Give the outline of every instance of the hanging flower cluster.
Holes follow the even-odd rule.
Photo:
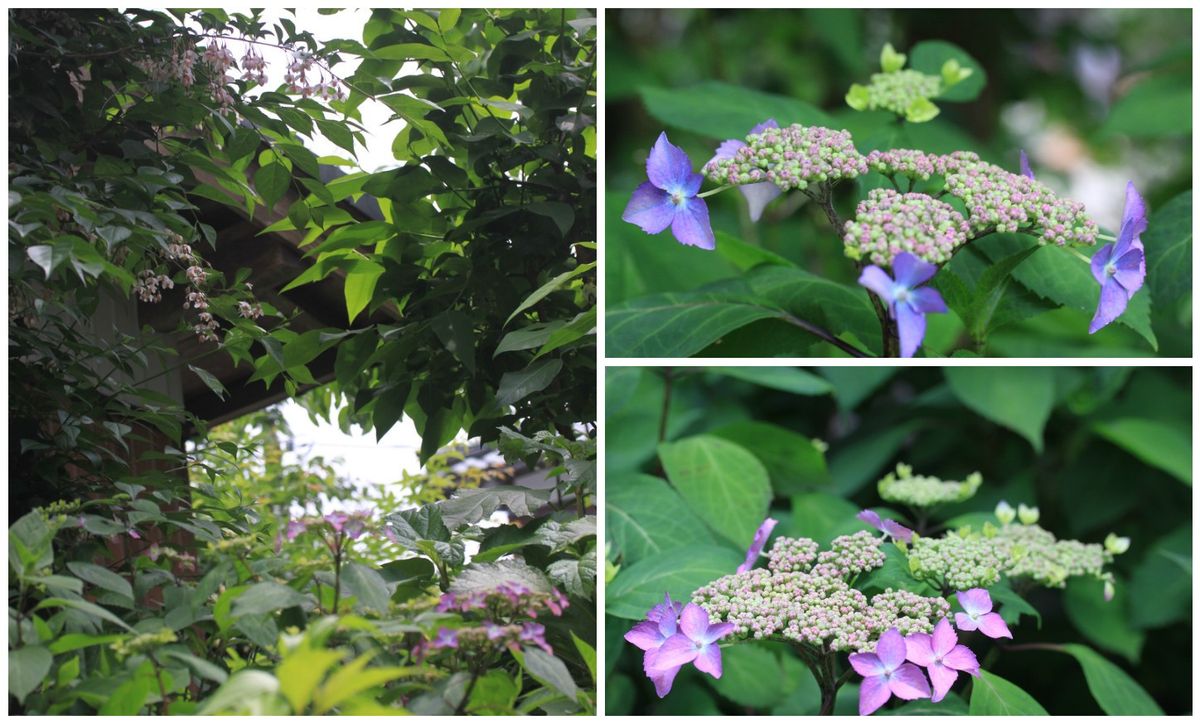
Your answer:
[[[876,150],[865,156],[858,152],[848,131],[795,124],[784,128],[770,118],[754,127],[744,140],[726,139],[698,175],[686,153],[661,134],[646,161],[648,181],[635,190],[621,218],[654,235],[669,228],[680,243],[709,250],[717,246],[704,197],[735,186],[747,199],[751,220],[758,221],[771,200],[793,189],[806,195],[822,208],[842,238],[846,255],[860,265],[859,283],[879,299],[878,313],[885,328],[885,350],[890,339],[898,339],[900,356],[913,356],[924,340],[926,314],[948,312],[940,293],[924,285],[964,246],[989,233],[1024,233],[1036,237],[1040,245],[1095,246],[1100,232],[1080,202],[1060,197],[1035,178],[1022,153],[1022,173],[1012,173],[965,150],[939,155],[911,149]],[[1118,318],[1144,282],[1146,267],[1141,234],[1147,225],[1145,204],[1130,183],[1119,237],[1086,260],[1102,292],[1089,330],[1092,334]],[[841,181],[858,178],[871,170],[883,175],[893,187],[870,189],[849,220],[842,221],[833,206],[832,187]],[[700,193],[704,176],[722,187]],[[901,72],[887,72],[889,78],[907,78]],[[907,190],[901,191],[900,179],[908,178]],[[945,88],[945,77],[932,79]]]

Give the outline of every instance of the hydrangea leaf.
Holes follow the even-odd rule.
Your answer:
[[[606,531],[613,548],[610,558],[619,557],[626,565],[678,548],[711,544],[713,537],[705,524],[688,507],[678,493],[660,478],[637,473],[621,475],[610,475],[606,481]]]
[[[1018,686],[988,671],[981,670],[979,677],[974,680],[969,707],[969,716],[986,716],[991,715],[1014,716],[1048,715],[1047,711],[1032,697]]]
[[[794,98],[761,92],[742,86],[713,81],[707,81],[684,88],[672,89],[645,87],[641,89],[642,98],[649,114],[669,126],[695,132],[715,139],[744,138],[751,128],[769,118],[774,118],[782,127],[797,123],[809,126],[832,126],[831,119],[825,112],[814,106]]]
[[[702,546],[675,549],[658,556],[647,558],[621,569],[620,573],[605,589],[606,613],[620,618],[634,620],[642,619],[650,608],[662,601],[664,593],[669,593],[675,600],[686,600],[695,589],[735,570],[745,555],[728,547]]]
[[[756,456],[767,468],[775,493],[787,495],[798,493],[814,488],[827,488],[831,480],[823,452],[817,448],[812,440],[781,426],[755,421],[740,421],[723,426],[710,433],[739,444]],[[771,369],[767,368],[743,368],[748,369]]]
[[[980,64],[962,48],[949,42],[934,40],[920,42],[909,50],[911,68],[925,73],[943,78],[943,91],[938,97],[945,100],[961,102],[971,101],[977,98],[988,82],[986,73]],[[957,64],[959,81],[949,87],[945,87],[943,70],[950,59]],[[966,76],[961,75],[965,71],[969,71]]]
[[[1067,644],[1057,648],[1075,658],[1082,667],[1089,691],[1106,714],[1130,716],[1163,715],[1163,711],[1148,693],[1122,669],[1088,647],[1078,644]]]
[[[1110,601],[1104,601],[1102,582],[1096,579],[1084,578],[1074,578],[1069,581],[1063,600],[1066,613],[1073,625],[1091,642],[1104,649],[1120,655],[1135,664],[1139,661],[1142,647],[1145,640],[1145,632],[1134,628],[1129,622],[1128,609],[1130,597],[1128,587],[1123,581],[1116,584],[1114,598]]]
[[[745,643],[722,649],[724,675],[713,681],[712,686],[719,694],[741,706],[757,709],[768,709],[781,702],[790,691],[795,682],[784,680],[784,673],[778,654],[765,646],[753,643]]]
[[[1167,472],[1187,485],[1192,485],[1192,457],[1190,429],[1181,429],[1178,425],[1162,421],[1143,418],[1121,418],[1097,422],[1093,429],[1110,442],[1120,447],[1144,462]]]
[[[763,465],[747,450],[727,440],[709,435],[702,435],[659,445],[659,456],[669,481],[696,514],[715,531],[737,546],[748,545],[765,516],[772,496],[768,473]]]
[[[945,369],[945,377],[951,389],[962,403],[980,415],[1021,435],[1029,441],[1037,452],[1043,449],[1043,430],[1053,407],[1055,396],[1055,381],[1054,370],[1050,368],[1018,367],[993,368],[975,367],[954,367]]]

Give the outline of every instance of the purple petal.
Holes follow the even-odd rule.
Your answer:
[[[771,532],[778,522],[777,520],[767,517],[755,532],[752,542],[747,552],[744,563],[739,566],[736,571],[738,573],[743,573],[751,568],[760,556],[763,548]]]
[[[956,597],[959,605],[966,613],[973,617],[986,613],[991,612],[993,608],[993,603],[987,590],[982,588],[973,588],[966,591],[961,591],[956,593]]]
[[[682,666],[664,667],[657,666],[657,650],[646,651],[644,658],[644,671],[654,684],[657,695],[661,698],[670,692],[675,678]]]
[[[767,204],[783,193],[781,189],[772,182],[763,182],[738,186],[740,191],[747,201],[749,215],[752,222],[759,221]]]
[[[953,669],[970,673],[973,675],[977,675],[979,668],[979,663],[975,655],[970,649],[965,646],[960,644],[955,646],[952,650],[943,656],[942,659],[944,665]]]
[[[1140,240],[1140,234],[1147,228],[1147,215],[1145,203],[1131,181],[1127,183],[1125,204],[1122,221],[1122,226],[1116,244],[1116,256],[1122,256],[1130,247],[1134,240]]]
[[[905,638],[906,646],[906,659],[922,667],[930,666],[934,661],[935,657],[931,635],[923,633],[912,633]]]
[[[735,157],[738,150],[747,146],[744,141],[736,139],[731,139],[723,142],[719,145],[712,158],[705,164],[720,160],[731,159]]]
[[[893,270],[896,282],[901,285],[910,289],[914,289],[930,279],[937,272],[937,266],[923,261],[909,252],[902,252],[893,259]]]
[[[972,619],[969,615],[958,611],[955,615],[955,626],[961,631],[975,631],[978,627],[976,621]]]
[[[885,304],[890,305],[894,302],[893,288],[894,283],[891,277],[880,267],[873,265],[868,265],[862,271],[858,283],[877,295]]]
[[[664,618],[668,618],[673,622],[677,621],[684,605],[684,602],[675,602],[671,600],[668,592],[664,594],[664,603],[658,604],[647,612],[646,620],[657,621]]]
[[[926,328],[926,321],[923,314],[913,309],[908,303],[895,304],[897,326],[899,335],[901,356],[907,358],[913,356],[922,343]]]
[[[689,602],[684,608],[680,618],[680,632],[694,642],[702,642],[709,627],[709,617],[707,611],[700,606]]]
[[[905,663],[898,668],[889,681],[891,692],[899,698],[910,700],[929,697],[930,693],[929,684],[920,668],[910,663]]]
[[[876,645],[875,653],[887,670],[894,671],[906,660],[907,652],[904,637],[900,634],[897,628],[893,627],[881,635]]]
[[[882,522],[880,517],[876,512],[866,509],[860,512],[856,517],[861,521],[877,529],[882,530]]]
[[[678,667],[691,662],[697,657],[699,650],[691,638],[683,634],[677,634],[667,639],[657,650],[653,658],[653,665],[656,670],[667,669],[674,667]]]
[[[890,536],[894,539],[903,541],[907,543],[912,541],[913,531],[893,520],[886,520],[882,522],[881,530]]]
[[[873,676],[864,679],[861,685],[858,709],[860,715],[865,716],[869,715],[884,705],[891,698],[891,689],[885,676]]]
[[[1034,173],[1032,171],[1030,166],[1028,157],[1023,149],[1020,152],[1020,170],[1021,174],[1031,179],[1035,179]]]
[[[658,647],[664,642],[665,638],[661,633],[657,622],[643,621],[637,624],[624,635],[625,640],[645,651]]]
[[[876,654],[872,653],[853,653],[848,656],[851,667],[860,675],[864,677],[870,677],[879,676],[886,673],[887,669]]]
[[[1011,633],[1002,617],[997,613],[988,613],[980,617],[978,627],[979,631],[990,638],[1013,638]]]
[[[677,208],[671,227],[675,238],[684,245],[697,247],[708,250],[715,249],[716,244],[714,234],[711,228],[707,207],[703,199],[696,198],[690,198]]]
[[[1089,333],[1093,334],[1109,324],[1116,319],[1125,311],[1129,298],[1125,289],[1114,279],[1108,279],[1102,287],[1098,306],[1094,317],[1089,326]]]
[[[723,672],[721,652],[719,645],[709,644],[703,647],[693,663],[697,669],[712,676],[717,679],[721,678]]]
[[[958,672],[936,661],[932,666],[928,667],[929,677],[932,684],[932,701],[935,702],[941,701],[957,679]]]
[[[704,643],[709,644],[716,642],[732,633],[736,628],[735,624],[727,622],[713,624],[709,626],[704,637]]]
[[[779,128],[779,125],[775,119],[770,118],[765,121],[754,126],[748,135],[756,135],[761,133],[767,129]]]
[[[948,309],[940,293],[935,289],[928,287],[923,287],[910,291],[909,304],[917,311],[924,313],[947,313]]]
[[[684,184],[691,172],[692,164],[686,153],[669,142],[666,132],[662,132],[648,155],[646,165],[648,179],[654,186],[665,190]]]
[[[1107,279],[1105,268],[1112,257],[1116,245],[1111,243],[1102,247],[1092,256],[1090,265],[1093,276],[1097,283],[1103,286]]]
[[[1115,265],[1114,277],[1125,289],[1130,297],[1143,286],[1145,275],[1145,257],[1143,249],[1131,248],[1118,259]]]
[[[659,233],[671,225],[675,218],[676,208],[667,192],[657,188],[649,182],[644,182],[636,188],[622,215],[624,221],[638,225],[645,233],[655,234]]]
[[[932,649],[936,656],[941,657],[952,651],[957,644],[957,637],[948,619],[943,618],[936,624],[931,639]]]

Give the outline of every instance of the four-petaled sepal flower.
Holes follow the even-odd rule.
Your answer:
[[[948,310],[939,292],[931,288],[921,288],[937,271],[937,265],[924,262],[911,253],[904,252],[897,255],[893,261],[894,279],[878,266],[870,265],[863,269],[857,282],[875,294],[888,305],[889,314],[896,321],[902,357],[912,357],[920,346],[925,334],[927,313],[944,313]]]
[[[957,643],[957,636],[949,621],[943,618],[935,627],[933,634],[915,633],[906,637],[906,653],[908,660],[926,669],[933,687],[932,703],[941,701],[954,683],[960,671],[976,676],[979,672],[979,664],[973,652],[965,646]]]
[[[885,704],[893,695],[906,700],[928,698],[931,692],[928,681],[917,666],[907,662],[907,646],[904,638],[894,626],[879,637],[874,653],[850,653],[849,661],[853,669],[864,678],[860,689],[859,714],[865,716],[871,714]]]
[[[693,171],[691,161],[683,150],[671,144],[663,131],[649,154],[646,165],[648,180],[635,190],[622,215],[622,219],[639,226],[647,233],[656,234],[670,227],[675,238],[682,244],[710,250],[715,249],[715,237],[711,228],[707,206],[697,195],[703,181],[703,176]]]
[[[1126,198],[1121,228],[1116,241],[1101,248],[1091,259],[1091,270],[1095,279],[1102,286],[1097,309],[1089,327],[1089,333],[1095,333],[1119,317],[1125,310],[1131,297],[1142,287],[1146,274],[1145,250],[1139,235],[1147,228],[1147,215],[1144,200],[1130,181],[1126,190]]]
[[[993,603],[987,590],[980,588],[976,588],[956,593],[958,602],[965,612],[955,613],[955,624],[960,631],[972,631],[977,630],[990,638],[1013,638],[1003,618],[999,614],[992,611]]]
[[[893,520],[888,519],[884,520],[876,513],[870,510],[863,510],[856,517],[860,520],[883,532],[894,539],[908,543],[910,543],[914,534],[912,530]]]
[[[697,669],[719,679],[723,672],[719,640],[734,631],[734,623],[710,623],[708,614],[702,607],[688,602],[684,607],[679,620],[679,632],[670,637],[658,649],[652,660],[646,660],[646,673],[652,678],[669,676],[671,680],[683,665],[693,662]]]

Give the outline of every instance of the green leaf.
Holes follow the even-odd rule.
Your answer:
[[[438,338],[450,353],[461,362],[469,375],[475,376],[475,356],[473,323],[470,317],[458,310],[449,310],[435,317],[431,322],[431,326]]]
[[[587,666],[593,682],[598,682],[597,675],[597,661],[596,652],[593,646],[579,637],[572,630],[571,637],[576,649]]]
[[[741,706],[756,709],[768,709],[779,703],[794,688],[795,682],[787,680],[778,655],[764,646],[751,642],[743,642],[724,649],[722,653],[724,674],[720,679],[713,680],[711,685],[720,695]]]
[[[387,613],[390,595],[386,583],[379,573],[373,569],[358,563],[343,564],[342,573],[342,582],[346,588],[357,600],[358,605],[368,610],[383,613]]]
[[[279,687],[291,706],[294,714],[304,713],[316,691],[317,687],[331,667],[339,663],[343,655],[341,651],[303,648],[293,652],[286,656],[276,669]]]
[[[1131,603],[1130,608],[1131,621],[1134,626],[1144,629],[1152,629],[1172,624],[1179,621],[1190,620],[1192,608],[1192,524],[1188,523],[1161,537],[1153,544],[1133,573],[1130,588]]]
[[[570,271],[561,273],[541,286],[527,297],[509,316],[505,322],[505,326],[523,311],[532,307],[551,293],[560,288],[569,281],[595,268],[596,262],[590,262],[578,266]]]
[[[387,667],[365,668],[374,655],[373,652],[360,656],[350,663],[338,668],[334,672],[318,690],[313,698],[313,713],[324,714],[362,692],[397,679],[430,674],[429,670],[423,667]]]
[[[1099,296],[1099,288],[1086,265],[1071,252],[1056,246],[1044,246],[1013,270],[1013,276],[1026,288],[1038,296],[1063,307],[1074,309],[1091,317],[1094,313]],[[1138,333],[1157,351],[1158,344],[1150,322],[1150,289],[1142,288],[1130,301],[1125,313],[1117,321]],[[1026,236],[1011,234],[997,234],[974,244],[994,262],[998,262],[1028,247],[1032,241]],[[1094,254],[1099,245],[1089,250],[1080,250],[1087,255]]]
[[[1188,190],[1174,197],[1161,208],[1153,211],[1149,216],[1147,230],[1140,236],[1144,245],[1147,268],[1146,282],[1150,285],[1153,298],[1159,306],[1175,304],[1188,297],[1192,290],[1192,192]]]
[[[208,388],[222,400],[224,400],[228,393],[222,382],[214,375],[206,370],[193,365],[189,364],[188,369],[201,379]]]
[[[954,60],[961,69],[970,73],[947,89],[943,81],[943,90],[937,97],[943,100],[962,102],[976,99],[986,85],[987,75],[981,65],[963,49],[949,42],[935,40],[920,42],[909,50],[911,60],[910,67],[929,75],[943,77],[943,72],[946,61]]]
[[[753,454],[766,468],[770,476],[773,489],[776,494],[790,495],[814,488],[827,488],[831,480],[823,452],[816,447],[812,440],[785,428],[768,423],[753,421],[739,421],[710,431],[710,433],[740,445]]]
[[[164,658],[175,659],[186,665],[199,676],[204,679],[220,684],[227,680],[228,674],[224,669],[209,661],[184,652],[170,649],[164,649],[161,654]]]
[[[831,394],[833,388],[826,380],[811,373],[797,368],[787,367],[715,367],[707,368],[709,372],[746,381],[761,386],[775,389],[794,394],[810,396]]]
[[[500,585],[506,583],[520,583],[536,593],[549,593],[551,586],[546,577],[542,572],[518,559],[506,559],[496,562],[472,563],[462,570],[450,585],[449,591],[457,595],[467,595],[478,592],[494,591]]]
[[[546,569],[547,573],[556,584],[570,595],[591,600],[595,590],[597,558],[595,549],[591,549],[578,559],[565,559],[552,562]]]
[[[639,473],[607,476],[605,494],[606,534],[613,547],[612,555],[621,559],[624,565],[655,556],[672,549],[711,544],[712,535],[705,524],[687,505],[679,494],[662,479]]]
[[[104,590],[112,592],[123,598],[129,599],[131,604],[133,600],[133,589],[131,584],[124,578],[108,569],[95,564],[79,561],[72,561],[67,563],[67,568],[81,579]]]
[[[1189,136],[1191,128],[1192,95],[1190,73],[1182,72],[1147,75],[1113,104],[1103,128],[1106,133],[1117,133],[1138,138],[1151,138],[1167,136]]]
[[[663,600],[664,593],[669,593],[674,600],[690,600],[691,593],[698,588],[718,578],[734,571],[744,558],[744,554],[729,548],[704,545],[674,549],[660,555],[644,559],[621,569],[620,573],[605,588],[606,613],[626,619],[638,620],[643,618],[648,610]]]
[[[233,601],[232,614],[234,618],[264,614],[302,604],[306,600],[303,595],[288,586],[270,581],[253,584],[244,592]]]
[[[951,367],[945,369],[944,374],[951,389],[962,403],[978,414],[1021,435],[1028,440],[1038,453],[1043,449],[1043,430],[1052,410],[1055,398],[1055,377],[1053,369],[1036,367],[1010,367],[996,368],[974,367]]]
[[[219,713],[235,713],[248,712],[253,713],[262,708],[263,701],[277,695],[280,691],[280,682],[275,676],[268,672],[256,669],[244,669],[235,673],[208,698],[195,713],[199,715],[211,715]]]
[[[50,651],[43,646],[33,645],[10,650],[8,656],[8,679],[9,693],[22,703],[27,696],[37,688],[48,675],[53,661]]]
[[[973,339],[985,341],[1012,277],[1010,273],[1040,247],[1033,246],[1017,252],[987,267],[969,297],[968,306],[955,308]]]
[[[544,685],[549,686],[574,702],[578,695],[578,688],[562,660],[536,647],[525,647],[523,651],[523,664],[527,672],[536,680]]]
[[[532,362],[524,369],[514,372],[507,372],[502,376],[495,397],[496,404],[503,406],[514,404],[548,387],[563,367],[563,360],[559,358],[544,358]]]
[[[1026,692],[1008,681],[987,671],[981,670],[979,676],[974,680],[969,707],[969,716],[1015,716],[1048,715],[1044,708]]]
[[[451,528],[457,529],[467,525],[471,525],[489,516],[501,507],[507,508],[514,516],[521,517],[535,516],[540,508],[548,503],[552,491],[546,490],[535,490],[515,485],[505,485],[487,488],[469,489],[461,489],[452,499],[438,503],[437,508],[442,519]]]
[[[1143,418],[1121,418],[1096,422],[1092,428],[1104,438],[1128,452],[1144,462],[1167,472],[1190,487],[1192,483],[1192,455],[1190,430],[1181,430],[1178,424]]]
[[[574,211],[570,205],[560,202],[539,201],[528,204],[525,208],[530,212],[549,218],[554,222],[562,237],[566,237],[574,223],[575,217]]]
[[[597,311],[595,307],[581,313],[565,325],[555,328],[549,336],[545,344],[535,355],[535,359],[584,337],[595,334],[596,326]]]
[[[825,546],[835,537],[855,532],[864,528],[864,524],[856,518],[861,509],[859,506],[839,496],[823,492],[814,492],[792,497],[792,516],[787,525],[789,531],[792,535],[810,538]]]
[[[100,618],[115,624],[132,633],[134,629],[110,611],[90,602],[80,600],[56,598],[48,598],[41,601],[33,610],[39,610],[52,607],[61,607],[75,609],[97,618]]]
[[[462,11],[456,8],[445,8],[438,11],[437,20],[437,24],[440,31],[444,33],[452,29],[457,23]]]
[[[345,283],[345,294],[346,308],[349,322],[353,322],[360,312],[368,306],[372,299],[378,279],[384,273],[384,267],[378,263],[364,259],[355,261],[348,271]]]
[[[768,474],[764,466],[747,450],[725,439],[706,435],[661,444],[658,449],[659,456],[669,481],[696,514],[715,531],[737,546],[747,546],[766,515],[772,495]]]
[[[273,161],[260,167],[254,174],[254,187],[268,208],[273,208],[286,192],[291,178],[290,172],[283,164]]]
[[[1091,578],[1074,577],[1069,580],[1063,600],[1067,615],[1073,625],[1092,642],[1105,649],[1121,655],[1136,664],[1139,660],[1146,633],[1134,628],[1128,620],[1127,609],[1130,597],[1127,586],[1117,585],[1112,601],[1105,601],[1103,594],[1103,583],[1097,579]]]
[[[505,352],[537,348],[545,345],[555,331],[563,327],[563,322],[559,320],[546,323],[537,323],[508,332],[500,341],[493,353],[493,358]]]
[[[832,119],[824,112],[812,105],[790,97],[765,93],[743,86],[714,81],[709,81],[683,88],[673,89],[646,87],[641,89],[642,99],[650,115],[672,127],[695,132],[713,139],[744,139],[754,126],[770,118],[775,119],[782,128],[794,123],[828,127],[833,127]]]
[[[140,671],[115,689],[99,709],[97,713],[102,716],[132,716],[140,714],[153,689],[158,685],[153,672],[141,673]]]
[[[1082,667],[1089,690],[1106,715],[1123,716],[1164,715],[1163,711],[1139,684],[1120,668],[1086,646],[1075,644],[1066,644],[1056,648],[1074,657]]]

